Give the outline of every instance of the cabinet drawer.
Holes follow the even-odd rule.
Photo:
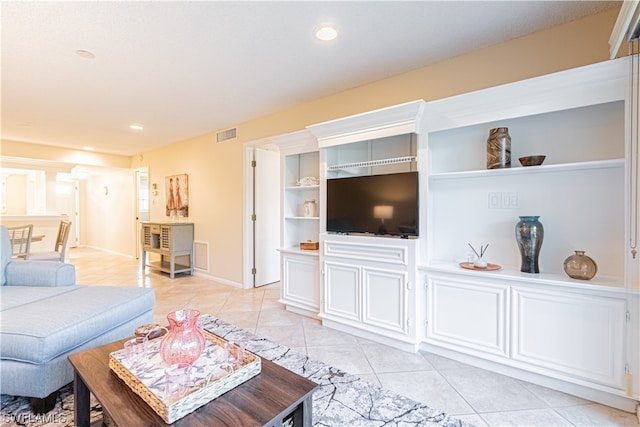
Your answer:
[[[365,260],[369,262],[379,262],[404,266],[408,266],[409,262],[409,252],[407,246],[378,244],[366,244],[328,240],[323,241],[323,252],[325,256],[342,259],[361,260]]]

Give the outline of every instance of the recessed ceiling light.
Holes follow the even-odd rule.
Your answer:
[[[144,127],[142,125],[138,124],[132,124],[128,127],[133,130],[140,131],[144,130]]]
[[[86,59],[93,59],[97,56],[91,52],[86,50],[75,50],[77,51],[75,53],[79,56]]]
[[[83,149],[87,151],[95,151],[94,147],[88,146],[84,146]]]
[[[333,40],[337,37],[338,33],[336,29],[332,26],[328,25],[323,25],[315,29],[314,34],[316,38],[322,41],[329,41]]]

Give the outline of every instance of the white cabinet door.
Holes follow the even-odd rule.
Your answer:
[[[535,290],[513,288],[513,325],[512,358],[562,374],[568,374],[575,377],[618,388],[623,388],[624,372],[624,340],[626,316],[626,303],[624,299],[576,293]]]
[[[465,352],[479,352],[508,358],[508,287],[484,282],[480,283],[466,280],[433,274],[427,276],[428,289],[427,304],[427,317],[428,321],[426,341],[441,346],[461,350]]]
[[[317,314],[319,310],[319,278],[318,257],[283,253],[282,258],[282,302],[290,306],[296,307],[313,312]]]
[[[408,274],[402,271],[384,270],[379,269],[363,268],[363,300],[364,298],[363,322],[367,324],[398,332],[405,334],[407,333],[407,298]]]
[[[358,266],[325,261],[324,265],[325,271],[325,287],[324,310],[326,314],[354,320],[360,321],[360,279],[361,271]]]

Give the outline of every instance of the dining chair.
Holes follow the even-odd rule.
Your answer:
[[[12,227],[7,227],[8,230],[12,248],[12,257],[26,259],[29,254],[33,229],[33,224],[28,224],[28,225]]]
[[[71,225],[71,221],[62,220],[60,223],[57,236],[55,243],[54,250],[52,251],[38,252],[30,253],[26,259],[33,260],[43,260],[64,262],[69,234]]]

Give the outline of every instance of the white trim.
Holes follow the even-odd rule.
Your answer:
[[[426,104],[424,100],[417,100],[402,104],[363,113],[322,123],[307,126],[308,130],[318,139],[318,147],[323,148],[366,140],[410,133],[420,133],[424,124],[422,118],[424,109]]]
[[[632,25],[637,26],[640,24],[640,0],[627,0],[622,3],[620,11],[609,40],[610,52],[610,59],[615,59],[624,39],[632,30]]]

